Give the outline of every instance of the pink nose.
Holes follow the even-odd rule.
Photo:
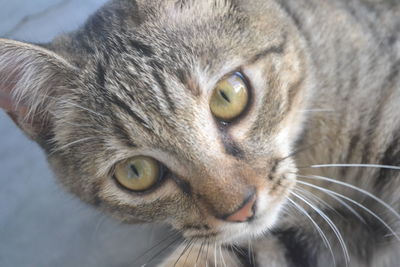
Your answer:
[[[233,222],[244,222],[248,221],[254,216],[256,199],[257,199],[256,195],[254,193],[254,195],[245,201],[241,207],[236,211],[232,214],[225,218],[226,221]]]

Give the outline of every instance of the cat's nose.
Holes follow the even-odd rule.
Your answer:
[[[240,207],[234,212],[231,214],[224,216],[223,220],[230,222],[245,222],[249,221],[253,218],[255,214],[256,204],[257,197],[255,192],[254,192],[248,197],[247,197]]]

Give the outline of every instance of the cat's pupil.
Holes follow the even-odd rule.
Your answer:
[[[136,178],[140,176],[139,172],[136,167],[135,165],[130,165],[131,170],[132,170],[136,177]]]
[[[228,103],[232,103],[231,102],[229,98],[224,91],[220,90],[219,91],[219,92],[223,99],[224,98]]]

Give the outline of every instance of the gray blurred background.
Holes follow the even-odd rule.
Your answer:
[[[64,267],[77,266],[93,267],[112,266],[140,266],[148,260],[144,257],[135,263],[136,258],[147,250],[160,236],[162,230],[154,226],[136,226],[122,225],[101,214],[67,194],[55,183],[43,153],[36,144],[28,140],[18,129],[2,110],[0,110],[0,267],[7,267],[50,267],[60,266]],[[90,14],[107,0],[0,0],[0,37],[36,42],[48,42],[57,34],[75,29],[81,25]],[[156,253],[156,249],[147,255],[150,257]],[[146,266],[156,265],[152,262]]]

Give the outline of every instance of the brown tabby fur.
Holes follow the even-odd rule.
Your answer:
[[[35,45],[0,39],[0,103],[22,129],[47,152],[50,165],[64,187],[86,201],[128,223],[161,222],[170,224],[190,240],[198,240],[184,254],[180,248],[162,266],[201,266],[225,263],[229,266],[328,266],[333,262],[331,252],[322,242],[312,218],[329,239],[337,266],[397,266],[400,259],[400,247],[395,235],[370,213],[345,199],[363,218],[358,218],[351,209],[325,192],[301,183],[306,182],[340,193],[373,211],[396,232],[400,226],[400,220],[392,211],[367,195],[345,186],[303,176],[318,175],[349,183],[372,193],[399,211],[400,172],[392,169],[365,167],[310,167],[316,164],[346,163],[361,164],[400,165],[399,129],[400,77],[400,6],[397,1],[359,0],[139,0],[113,0],[100,10],[78,31],[58,37],[50,44]],[[209,100],[215,84],[228,74],[239,70],[247,77],[251,86],[251,100],[248,110],[235,122],[225,125],[213,118],[209,108]],[[151,156],[163,163],[169,170],[166,180],[152,191],[140,194],[129,192],[117,185],[112,176],[115,163],[136,155]],[[252,191],[257,192],[257,214],[253,222],[229,223],[220,218],[235,211]],[[312,203],[331,219],[344,239],[350,258],[348,263],[334,230],[306,201]],[[254,249],[242,253],[229,249],[228,243],[247,248],[248,239]],[[255,257],[255,261],[248,261],[247,256]],[[221,254],[216,253],[222,243]]]

